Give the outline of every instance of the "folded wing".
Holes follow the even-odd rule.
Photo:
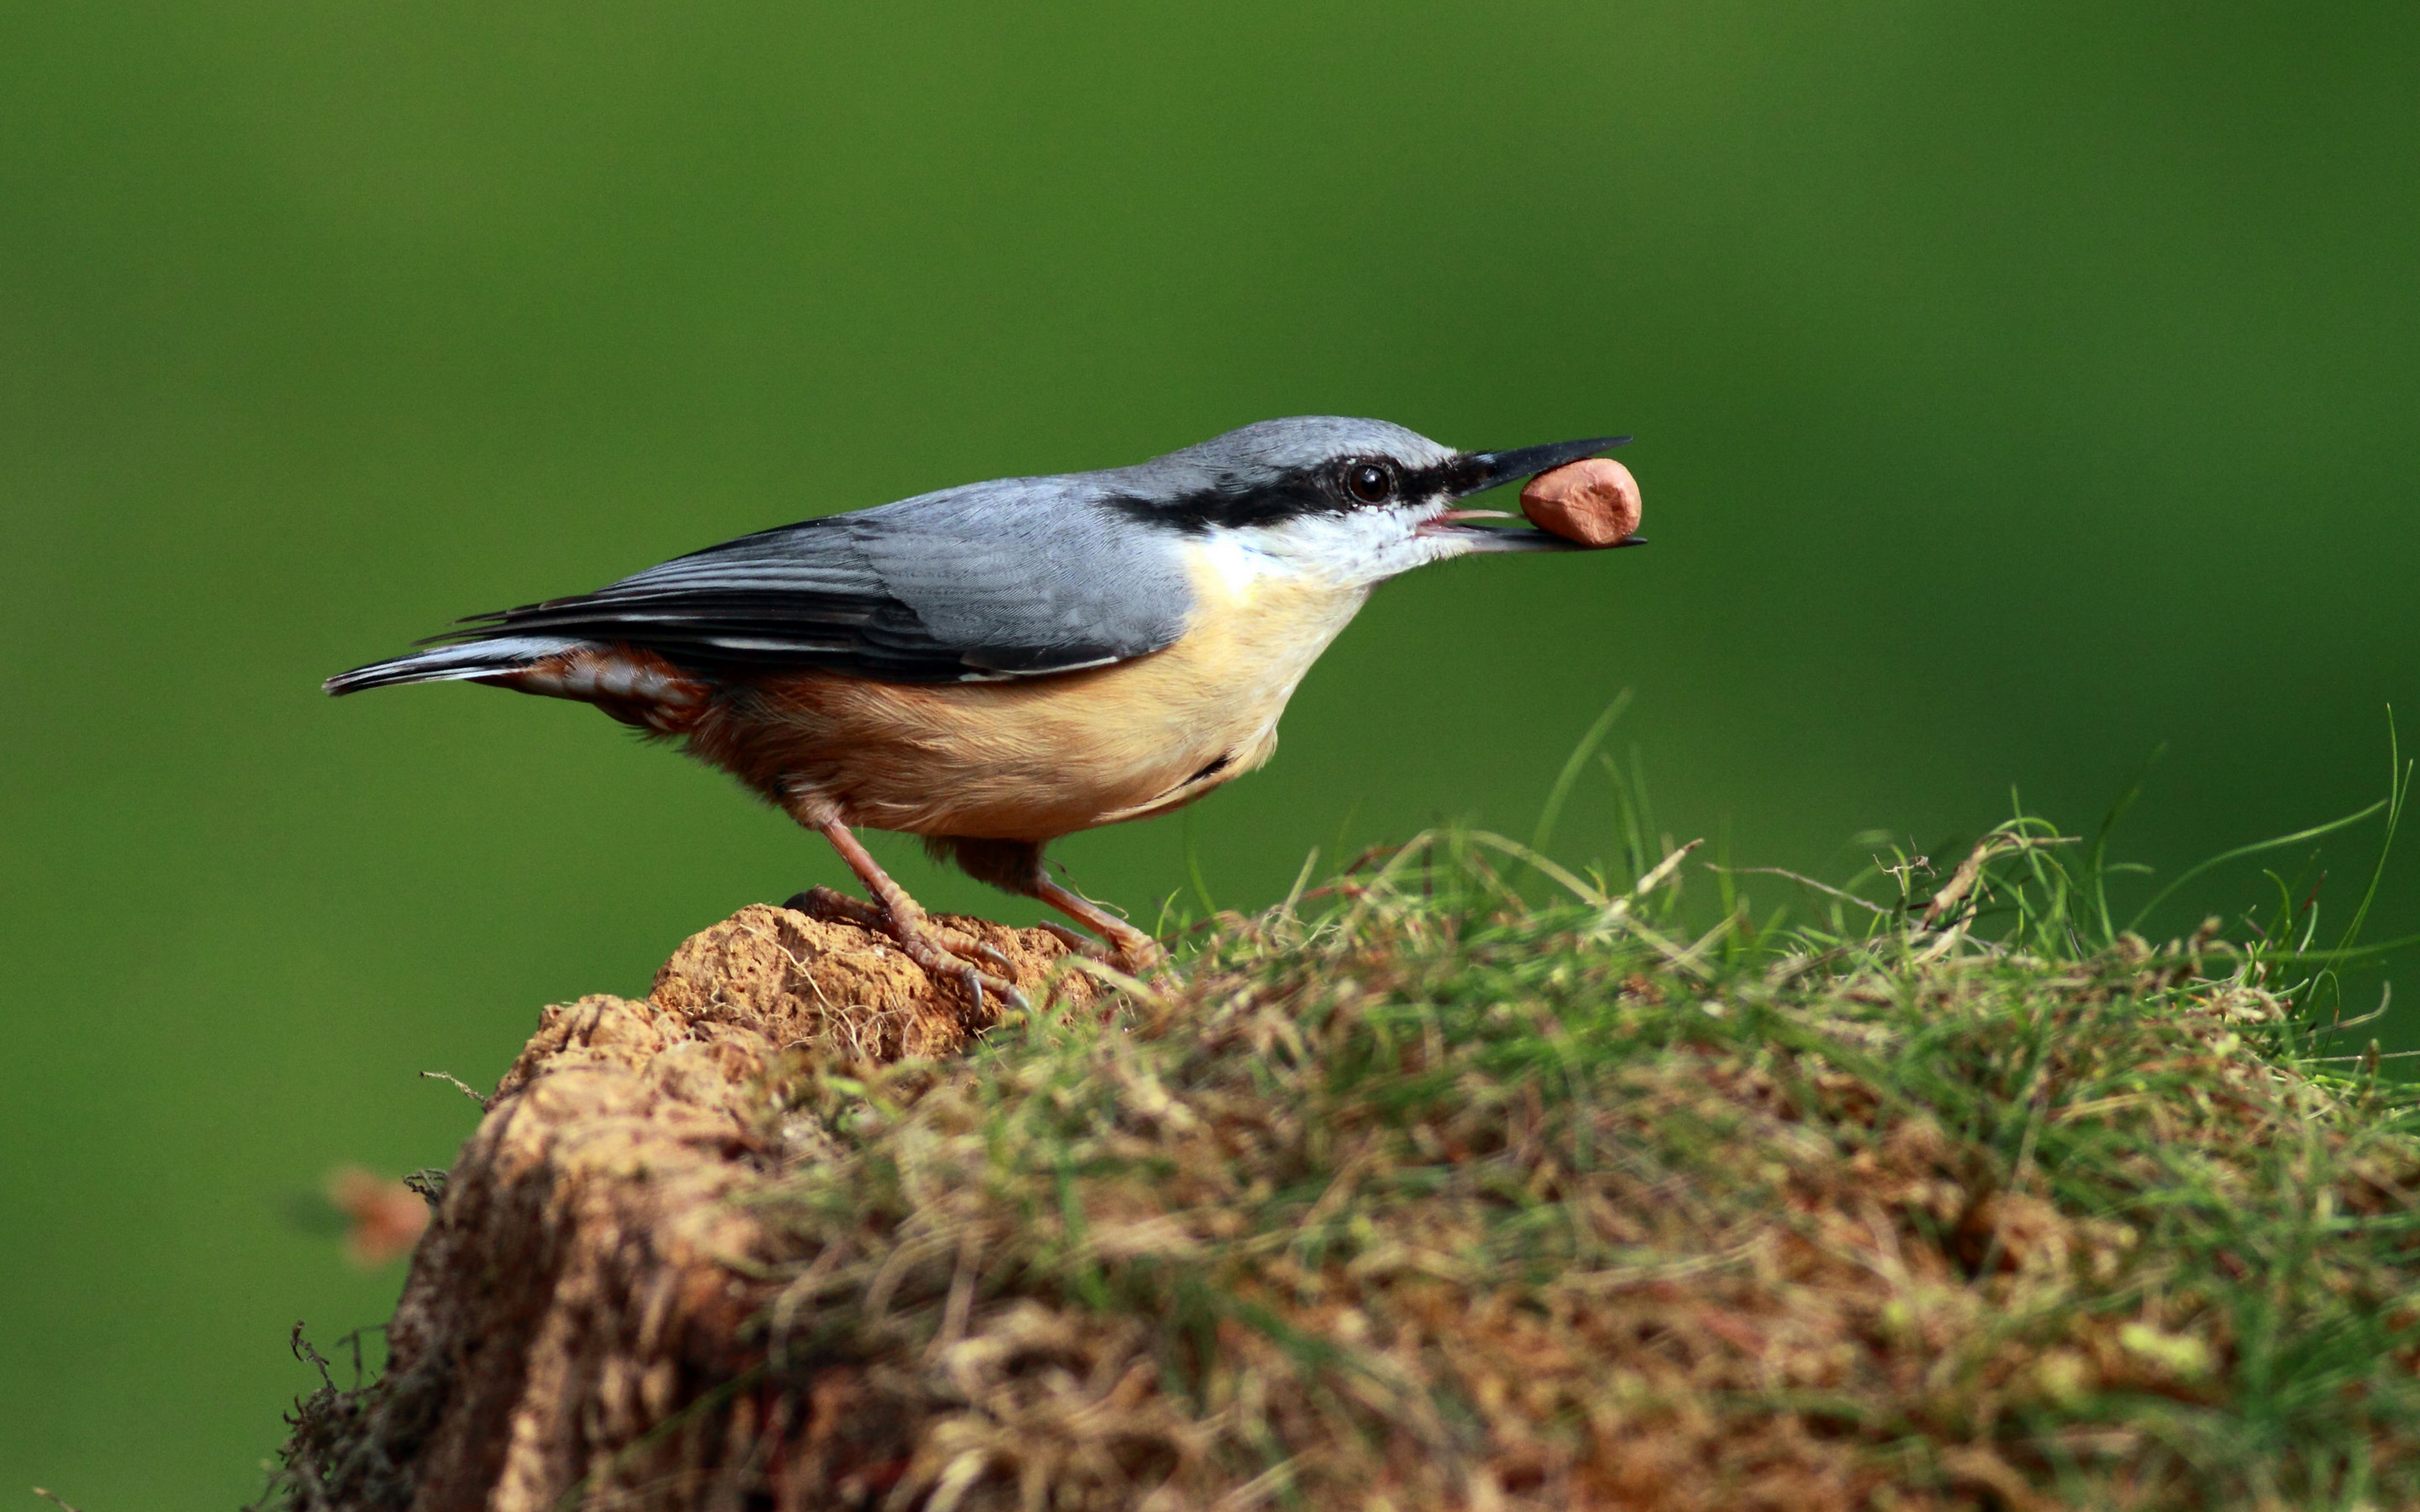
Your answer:
[[[951,682],[1039,675],[1106,665],[1165,647],[1182,632],[1190,598],[1180,558],[1164,539],[1119,524],[1068,479],[1021,479],[977,485],[757,533],[672,561],[590,594],[476,616],[440,640],[448,643],[593,641],[636,645],[699,671],[758,671],[814,667],[897,682]]]

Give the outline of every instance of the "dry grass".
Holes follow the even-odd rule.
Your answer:
[[[752,1367],[659,1427],[706,1456],[651,1491],[617,1470],[566,1491],[563,1504],[971,1509],[1518,1508],[2366,1508],[2420,1505],[2420,1094],[2381,1072],[2341,997],[2372,886],[2326,949],[2308,877],[2275,873],[2275,908],[2154,947],[2113,919],[2103,843],[2079,844],[2024,817],[2000,826],[1943,876],[1902,856],[1838,887],[1790,877],[1815,921],[1756,920],[1733,873],[1663,844],[1621,789],[1630,843],[1620,881],[1573,875],[1537,855],[1587,748],[1565,770],[1534,850],[1474,833],[1437,833],[1261,917],[1213,919],[1175,968],[1095,1008],[1013,1018],[958,1057],[878,1064],[837,1040],[776,1064],[760,1148],[793,1152],[746,1197],[776,1241]],[[363,1394],[328,1387],[301,1410],[291,1456],[331,1455]],[[1720,907],[1693,915],[1675,896],[1683,879],[1714,883]],[[2400,764],[2382,811],[2390,843],[2411,778]],[[2232,856],[2302,848],[2340,823]]]
[[[1185,969],[1106,1020],[1040,1015],[1002,1029],[964,1063],[881,1068],[807,1058],[784,1085],[789,1116],[827,1156],[792,1173],[767,1206],[796,1246],[755,1390],[799,1402],[812,1432],[776,1477],[778,1504],[947,1508],[1542,1507],[2351,1507],[2420,1504],[2420,1103],[2366,1058],[2322,1061],[2309,1018],[2342,954],[2221,941],[2214,926],[2160,950],[2107,925],[2097,857],[2024,821],[2002,827],[1936,889],[1830,892],[1831,928],[1757,928],[1734,906],[1708,932],[1683,932],[1664,873],[1623,894],[1564,873],[1563,902],[1538,905],[1497,872],[1518,849],[1482,836],[1438,835],[1309,903],[1215,925]]]

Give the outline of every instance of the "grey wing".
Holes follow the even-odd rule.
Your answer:
[[[1191,598],[1178,548],[1163,535],[1140,530],[1085,497],[1078,480],[1044,478],[982,484],[757,533],[663,563],[591,594],[475,617],[446,639],[472,640],[543,635],[627,643],[654,650],[679,665],[740,671],[815,667],[891,681],[934,683],[1041,675],[1109,664],[1162,648],[1181,635]]]

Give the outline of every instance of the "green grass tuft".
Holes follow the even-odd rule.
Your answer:
[[[768,1381],[820,1405],[811,1472],[828,1490],[905,1506],[2355,1507],[2420,1503],[2420,1101],[2366,1055],[2327,1056],[2350,934],[2326,946],[2288,882],[2279,918],[2154,945],[2110,926],[2105,850],[2016,817],[1940,876],[1903,855],[1838,888],[1797,878],[1814,922],[1756,921],[1744,877],[1631,838],[1622,884],[1579,876],[1495,836],[1441,831],[1263,918],[1217,919],[1177,973],[1103,1020],[1043,1013],[1008,1025],[963,1063],[877,1068],[804,1055],[783,1084],[789,1117],[819,1123],[830,1156],[795,1171],[764,1203],[797,1255],[766,1328]],[[1721,915],[1689,926],[1677,884],[1714,875]]]

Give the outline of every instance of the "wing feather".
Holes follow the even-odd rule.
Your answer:
[[[1107,665],[1165,647],[1181,634],[1191,599],[1177,544],[1103,507],[1088,478],[1037,478],[982,484],[760,532],[667,562],[592,593],[471,617],[437,641],[457,643],[538,635],[626,643],[655,651],[680,666],[747,672],[810,667],[903,682],[949,682],[1043,675]]]

